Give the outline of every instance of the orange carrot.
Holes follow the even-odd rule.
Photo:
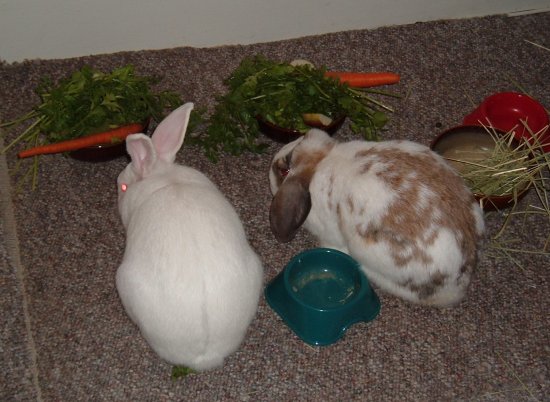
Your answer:
[[[144,128],[144,124],[133,123],[110,130],[60,142],[42,145],[19,152],[17,157],[24,158],[44,154],[58,153],[71,151],[95,145],[112,143],[122,141],[130,134],[141,132]]]
[[[400,77],[398,74],[390,72],[360,72],[326,71],[325,76],[336,78],[343,82],[348,83],[350,87],[355,87],[362,88],[378,86],[399,83]]]

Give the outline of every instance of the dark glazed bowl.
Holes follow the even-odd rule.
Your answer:
[[[264,120],[261,116],[256,117],[261,132],[276,142],[287,143],[294,141],[304,135],[304,133],[298,130],[290,129],[279,126]],[[342,126],[347,116],[342,116],[338,118],[335,118],[330,125],[326,126],[322,125],[311,125],[311,128],[318,128],[323,130],[332,136]]]
[[[104,162],[118,158],[126,155],[126,144],[125,140],[117,142],[100,144],[83,148],[69,152],[69,156],[77,160],[88,162]],[[149,122],[141,124],[141,129],[134,132],[136,133],[144,133],[148,126]]]

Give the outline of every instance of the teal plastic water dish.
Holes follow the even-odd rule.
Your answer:
[[[362,321],[367,322],[373,320],[380,312],[380,301],[357,262],[350,256],[337,250],[326,248],[315,248],[303,252],[293,257],[284,269],[265,287],[265,297],[270,306],[294,332],[301,339],[306,343],[317,346],[329,345],[340,339],[352,324]]]

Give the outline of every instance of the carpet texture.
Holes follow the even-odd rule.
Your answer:
[[[509,259],[497,258],[486,243],[467,299],[455,308],[442,310],[415,306],[379,291],[383,309],[375,321],[353,325],[339,342],[327,347],[311,347],[300,341],[262,299],[242,347],[219,369],[172,381],[169,366],[152,352],[122,309],[113,280],[122,257],[125,238],[116,208],[115,178],[128,162],[124,157],[106,163],[86,163],[59,155],[41,157],[37,191],[15,191],[15,182],[5,175],[2,185],[2,223],[0,227],[2,374],[0,388],[0,400],[91,401],[248,401],[550,401],[550,346],[549,257],[538,254],[515,255],[520,266]],[[408,139],[427,144],[442,130],[460,124],[464,116],[493,92],[523,89],[549,108],[550,52],[525,41],[550,46],[550,12],[511,18],[501,16],[427,23],[335,33],[270,43],[198,49],[184,46],[166,50],[130,52],[59,60],[32,60],[14,64],[0,64],[0,117],[7,121],[29,110],[39,101],[33,91],[43,75],[58,79],[86,64],[105,71],[131,62],[140,74],[163,76],[158,88],[178,91],[185,100],[212,108],[215,96],[225,91],[222,81],[247,55],[261,54],[280,61],[304,58],[336,70],[387,70],[401,73],[402,81],[389,89],[405,96],[387,101],[396,109],[383,135],[384,139]],[[280,145],[272,143],[265,154],[224,155],[216,165],[209,161],[198,148],[183,145],[177,161],[196,168],[212,179],[232,202],[243,221],[249,240],[264,262],[266,284],[299,251],[315,246],[315,241],[302,229],[291,244],[277,244],[269,228],[268,211],[271,199],[267,178],[270,158]],[[532,216],[525,222],[514,222],[506,236],[541,247],[550,230],[549,221]],[[499,213],[487,215],[488,237],[493,237],[504,219]],[[335,136],[342,141],[353,137],[346,125]],[[16,161],[14,149],[5,155],[7,165],[14,169]],[[523,204],[538,202],[533,191],[523,200]],[[5,144],[17,134],[9,133]]]

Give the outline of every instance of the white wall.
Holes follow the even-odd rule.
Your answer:
[[[181,46],[206,47],[230,44],[250,44],[353,29],[364,29],[442,19],[464,18],[497,14],[550,11],[550,0],[148,0],[0,0],[0,59],[10,62],[39,58],[43,59],[64,58],[129,50],[157,49]]]

